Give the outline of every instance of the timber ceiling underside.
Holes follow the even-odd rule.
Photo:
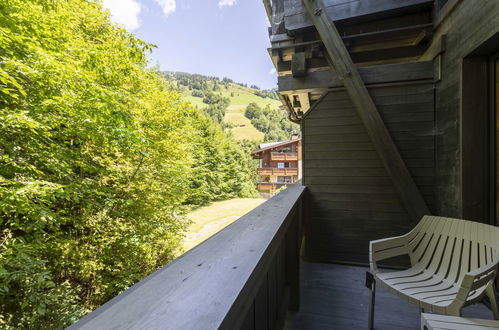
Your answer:
[[[354,0],[324,0],[328,14],[333,20],[355,64],[360,67],[409,62],[417,61],[427,49],[433,35],[434,25],[433,1],[413,0],[384,0],[376,1]],[[281,20],[275,20],[270,32],[271,47],[269,53],[279,75],[278,81],[281,100],[290,111],[291,119],[298,121],[320,97],[324,91],[331,87],[331,76],[325,50],[315,28],[308,19],[301,4],[301,0],[282,0],[282,13],[273,12],[275,16],[282,16]]]

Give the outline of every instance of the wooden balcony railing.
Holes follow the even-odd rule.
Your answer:
[[[281,187],[291,185],[292,183],[273,182],[261,182],[257,183],[258,190],[275,190],[281,188]]]
[[[272,183],[258,183],[257,185],[259,190],[275,190],[275,185]]]
[[[288,188],[199,245],[111,300],[70,327],[70,329],[215,329],[273,329],[283,318],[287,309],[297,310],[299,305],[299,253],[302,234],[302,196],[305,188],[299,183]]]
[[[258,168],[257,172],[259,176],[260,175],[280,175],[287,176],[298,175],[298,168],[272,168],[268,167],[270,168]]]
[[[297,161],[298,159],[298,153],[294,152],[285,153],[273,152],[271,154],[271,160],[274,161]]]

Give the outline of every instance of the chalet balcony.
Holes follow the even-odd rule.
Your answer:
[[[271,160],[274,161],[297,161],[298,159],[298,153],[294,152],[288,152],[284,153],[278,152],[272,152],[271,155]]]
[[[279,168],[269,167],[266,167],[262,168],[258,168],[257,173],[259,175],[271,175],[294,176],[298,175],[298,168]]]
[[[303,330],[326,329],[367,329],[369,291],[364,285],[366,267],[302,261],[300,255],[303,235],[304,215],[311,211],[304,208],[303,199],[306,188],[299,183],[288,188],[199,245],[105,304],[76,323],[69,329],[282,329]],[[420,313],[418,307],[404,301],[379,287],[376,317],[376,329],[420,329]],[[464,308],[464,316],[491,319],[491,313],[482,303]]]
[[[271,25],[271,57],[278,72],[279,93],[293,121],[302,123],[303,183],[292,184],[286,189],[202,243],[80,320],[71,329],[285,329],[296,330],[368,328],[370,290],[365,285],[370,241],[403,235],[413,229],[422,216],[430,214],[469,218],[492,225],[499,225],[499,198],[497,182],[499,148],[496,144],[499,101],[499,7],[496,2],[450,1],[413,0],[381,1],[324,1],[274,0],[264,0]],[[454,230],[444,223],[436,227],[440,231],[412,243],[427,245],[417,263],[424,259],[425,269],[447,267],[447,278],[455,268],[460,272],[480,266],[480,245],[448,238],[447,232]],[[419,305],[409,303],[377,285],[374,326],[377,330],[422,329]],[[492,313],[482,299],[464,308],[462,316],[492,320]],[[258,168],[258,175],[297,176],[298,168],[267,168]],[[386,260],[392,268],[402,269],[408,262],[402,259]],[[444,292],[426,297],[445,302],[450,294]],[[439,290],[447,279],[430,276]],[[471,285],[481,285],[492,279],[484,276]],[[428,280],[422,269],[416,282]],[[461,243],[460,255],[450,246]],[[444,255],[453,258],[453,264],[444,263]],[[400,252],[409,246],[392,247]],[[470,235],[479,236],[471,225]],[[253,156],[262,159],[260,151]]]
[[[202,243],[111,300],[70,327],[70,329],[221,329],[272,329],[284,323],[286,310],[298,310],[300,280],[299,255],[302,233],[302,198],[305,188],[300,185],[293,185],[239,219]]]
[[[366,267],[312,262],[301,262],[300,283],[300,310],[296,312],[288,312],[285,322],[284,329],[289,330],[353,329],[367,329],[369,291],[365,286],[365,273],[370,269]],[[419,330],[421,321],[420,311],[418,307],[403,300],[378,285],[376,301],[375,330],[382,330]],[[485,319],[492,319],[491,312],[483,303],[466,307],[463,311],[463,317]]]

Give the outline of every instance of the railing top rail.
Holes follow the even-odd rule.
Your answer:
[[[227,323],[227,319],[235,318],[248,307],[245,298],[257,284],[258,276],[269,253],[270,247],[275,245],[277,239],[282,239],[283,233],[291,220],[290,215],[300,199],[305,188],[299,183],[290,186],[285,190],[202,243],[111,300],[70,327],[74,329],[199,329],[201,324],[203,329],[217,329]]]

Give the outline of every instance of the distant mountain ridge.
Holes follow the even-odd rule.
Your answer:
[[[249,85],[245,83],[236,82],[230,78],[225,77],[221,78],[214,76],[208,76],[199,74],[182,72],[168,71],[163,71],[165,78],[170,81],[177,81],[180,85],[190,88],[188,89],[200,90],[200,91],[209,89],[211,87],[216,89],[216,86],[220,84],[224,86],[228,86],[231,84],[254,90],[254,94],[263,98],[269,98],[279,100],[277,93],[277,88],[268,90],[262,89],[258,86],[254,84]]]

